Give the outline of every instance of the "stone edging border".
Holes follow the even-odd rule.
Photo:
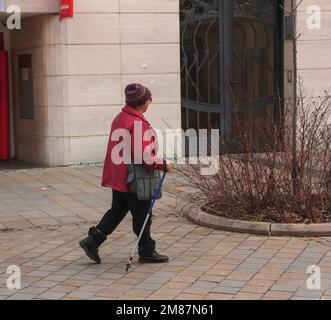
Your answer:
[[[209,214],[201,210],[201,208],[196,206],[189,206],[185,208],[184,212],[186,216],[190,221],[202,226],[208,227],[221,230],[242,233],[246,233],[263,235],[274,236],[285,236],[308,237],[312,237],[331,236],[331,223],[317,224],[288,224],[263,222],[259,222],[240,220],[232,219]]]

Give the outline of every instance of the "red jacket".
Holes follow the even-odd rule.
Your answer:
[[[130,135],[131,143],[130,158],[136,157],[135,159],[139,158],[143,166],[153,170],[163,170],[163,159],[156,156],[158,149],[158,145],[156,136],[151,126],[142,114],[138,112],[133,108],[128,106],[125,106],[120,114],[116,117],[112,123],[110,135],[104,165],[101,185],[104,187],[108,187],[121,192],[130,192],[127,182],[128,174],[128,164],[124,163],[116,164],[111,157],[113,149],[115,151],[114,147],[123,142],[123,138],[119,138],[114,135],[114,131],[117,129],[126,129]],[[140,153],[135,150],[134,136],[135,122],[141,122],[137,125],[141,125],[142,129],[141,140],[139,137],[139,142],[140,146],[135,146],[139,151],[140,147],[143,153]],[[123,151],[118,154],[123,157]],[[148,134],[153,131],[154,135]],[[117,141],[111,141],[113,140],[119,140]]]

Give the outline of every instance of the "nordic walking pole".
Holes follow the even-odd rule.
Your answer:
[[[128,264],[126,266],[126,273],[130,269],[133,258],[138,245],[143,233],[148,221],[152,214],[152,210],[154,206],[156,200],[161,190],[167,171],[165,170],[160,180],[156,191],[151,204],[146,218],[143,226],[140,232],[139,236],[131,254],[129,258]]]

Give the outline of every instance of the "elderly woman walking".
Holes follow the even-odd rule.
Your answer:
[[[107,211],[97,226],[94,226],[89,229],[88,236],[79,243],[84,250],[88,257],[97,263],[101,262],[98,248],[116,228],[130,210],[133,219],[132,223],[134,232],[138,237],[148,213],[151,201],[149,200],[139,200],[136,194],[131,191],[128,181],[129,171],[129,165],[124,162],[119,163],[114,159],[114,149],[120,142],[113,138],[114,132],[118,129],[124,129],[130,134],[131,142],[126,148],[130,148],[130,150],[123,150],[122,154],[129,153],[131,158],[137,159],[137,155],[136,150],[142,150],[138,156],[142,166],[150,171],[163,170],[170,171],[172,164],[157,156],[157,150],[158,148],[156,135],[150,135],[150,139],[146,139],[148,131],[153,130],[151,126],[143,115],[148,109],[152,101],[152,95],[149,89],[140,84],[129,84],[125,89],[126,103],[121,112],[113,121],[103,170],[102,186],[112,188],[112,204],[111,209]],[[149,219],[138,245],[139,262],[144,263],[163,263],[169,260],[167,256],[158,254],[155,249],[155,243],[150,234],[151,219]],[[140,138],[135,129],[137,122],[141,128]],[[139,142],[140,146],[134,146]]]

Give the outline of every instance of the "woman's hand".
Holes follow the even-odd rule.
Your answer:
[[[174,163],[170,161],[166,161],[166,166],[167,172],[171,171],[173,169],[174,165]]]

